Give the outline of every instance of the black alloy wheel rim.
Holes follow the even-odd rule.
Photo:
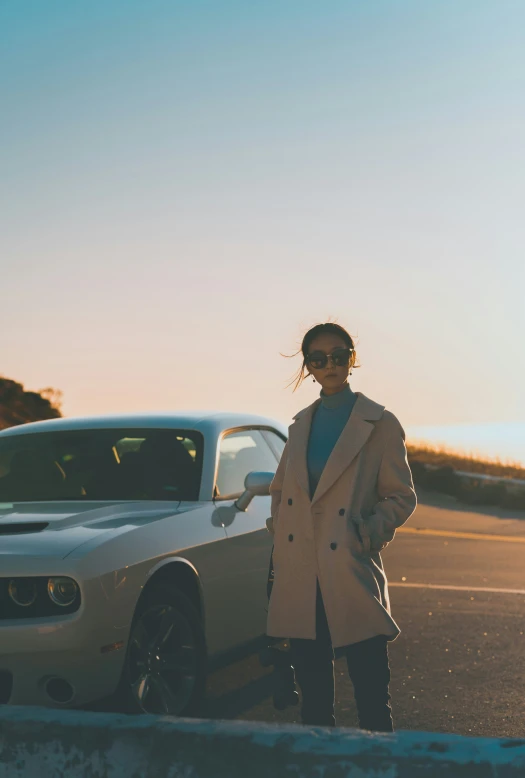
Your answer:
[[[171,605],[155,605],[147,609],[139,618],[132,632],[130,640],[128,658],[128,681],[134,700],[144,713],[180,715],[188,704],[191,698],[197,682],[197,652],[194,633],[190,624],[181,612]]]

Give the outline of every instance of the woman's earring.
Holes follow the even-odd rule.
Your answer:
[[[312,375],[312,379],[315,384],[315,379]]]

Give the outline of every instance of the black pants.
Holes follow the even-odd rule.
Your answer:
[[[290,643],[297,682],[302,693],[302,723],[310,725],[335,726],[334,703],[335,696],[334,677],[334,654],[319,584],[317,584],[316,619],[316,640],[291,639]],[[389,689],[390,673],[386,635],[381,635],[344,647],[349,675],[354,687],[354,695],[357,707],[360,727],[367,730],[391,732],[393,728]]]

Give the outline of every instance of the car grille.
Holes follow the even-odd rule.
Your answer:
[[[7,704],[9,701],[11,696],[13,683],[13,677],[11,672],[4,670],[0,670],[0,704]]]
[[[0,535],[32,533],[39,532],[45,529],[50,524],[47,522],[27,522],[25,523],[20,523],[0,524]]]

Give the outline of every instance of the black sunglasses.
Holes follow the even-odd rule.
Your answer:
[[[321,351],[316,351],[306,356],[306,363],[315,369],[321,369],[326,367],[330,358],[335,366],[344,366],[348,365],[354,349],[348,347],[344,348],[340,347],[333,350],[331,354],[327,354]]]

